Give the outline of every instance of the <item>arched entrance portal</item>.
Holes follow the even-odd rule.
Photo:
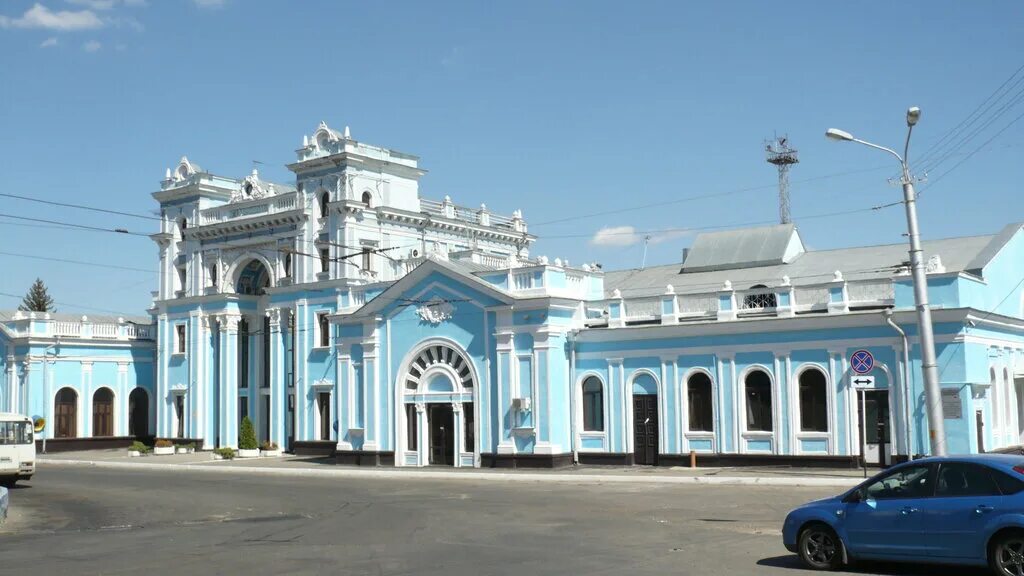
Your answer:
[[[263,262],[257,259],[253,259],[238,270],[237,275],[237,279],[235,283],[235,292],[239,294],[254,295],[263,295],[266,288],[270,287],[271,283],[271,279],[270,274]]]
[[[144,388],[135,388],[129,396],[129,435],[136,437],[145,437],[149,435],[148,425],[149,421],[149,403],[148,394]]]
[[[409,466],[476,466],[479,452],[476,440],[476,427],[474,405],[475,377],[471,362],[462,351],[447,343],[434,343],[418,348],[406,363],[402,376],[401,389],[404,408],[398,419],[400,428],[399,441],[401,457],[397,464]]]

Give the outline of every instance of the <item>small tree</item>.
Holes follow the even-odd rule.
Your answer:
[[[245,450],[251,450],[258,449],[258,445],[254,429],[252,422],[248,416],[245,416],[241,422],[239,436],[239,448]]]
[[[37,278],[24,298],[21,305],[19,306],[19,310],[28,312],[32,311],[37,312],[55,312],[54,301],[49,295],[46,287],[42,280]]]

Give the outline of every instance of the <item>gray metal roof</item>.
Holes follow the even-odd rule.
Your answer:
[[[755,285],[777,286],[782,283],[782,276],[789,276],[792,285],[812,285],[830,281],[835,271],[840,270],[847,281],[896,277],[897,269],[909,260],[907,243],[849,248],[806,252],[788,264],[695,272],[682,272],[679,264],[674,264],[638,269],[605,272],[605,292],[608,297],[616,288],[626,297],[662,294],[670,283],[677,293],[698,293],[719,290],[727,279],[735,289],[745,289]],[[977,263],[983,255],[990,259],[995,253],[990,246],[1007,241],[1000,234],[935,240],[922,242],[925,261],[933,255],[939,255],[947,272],[971,271],[980,268]],[[1014,225],[1014,231],[1021,226]]]
[[[796,252],[787,255],[787,250],[793,241],[800,242],[793,223],[769,226],[701,233],[695,238],[683,264],[683,269],[692,272],[728,269],[781,264],[802,252],[802,244],[798,244]]]

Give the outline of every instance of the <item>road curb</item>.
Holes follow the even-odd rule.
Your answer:
[[[399,469],[313,468],[273,468],[192,464],[157,464],[54,459],[37,461],[41,467],[59,466],[97,467],[109,469],[239,474],[290,477],[414,479],[419,478],[442,480],[528,481],[585,484],[629,484],[723,485],[740,486],[749,485],[807,487],[828,487],[843,488],[852,487],[863,479],[858,478],[742,476],[647,476],[592,474],[567,474],[555,472],[491,472],[403,471]]]

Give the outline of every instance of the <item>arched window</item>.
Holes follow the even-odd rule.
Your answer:
[[[820,369],[806,369],[799,375],[800,430],[804,432],[828,432],[827,401],[827,384],[825,375]]]
[[[759,284],[751,287],[747,294],[744,297],[741,310],[756,310],[773,309],[777,307],[777,302],[775,293],[765,285]]]
[[[129,436],[142,437],[148,436],[148,428],[149,418],[148,411],[149,405],[148,394],[144,388],[135,388],[129,396]]]
[[[324,191],[321,195],[319,200],[320,204],[320,216],[325,218],[328,214],[328,205],[330,201],[330,195],[328,191]]]
[[[372,194],[368,191],[364,191],[362,195],[362,202],[368,207],[372,207]]]
[[[100,388],[94,394],[93,399],[92,422],[92,437],[100,437],[113,436],[113,394],[109,388]]]
[[[708,375],[703,372],[694,372],[687,381],[687,393],[689,425],[689,431],[713,432],[713,407],[712,382]]]
[[[603,407],[603,386],[601,382],[597,377],[592,376],[585,379],[582,385],[583,413],[583,430],[590,432],[600,432],[604,431]]]
[[[77,435],[77,394],[72,388],[63,388],[56,394],[54,403],[55,427],[55,438],[75,438]]]
[[[768,374],[761,370],[753,370],[747,374],[745,381],[746,403],[746,426],[748,431],[754,431],[769,432],[773,431],[772,404],[772,393],[771,380]]]

